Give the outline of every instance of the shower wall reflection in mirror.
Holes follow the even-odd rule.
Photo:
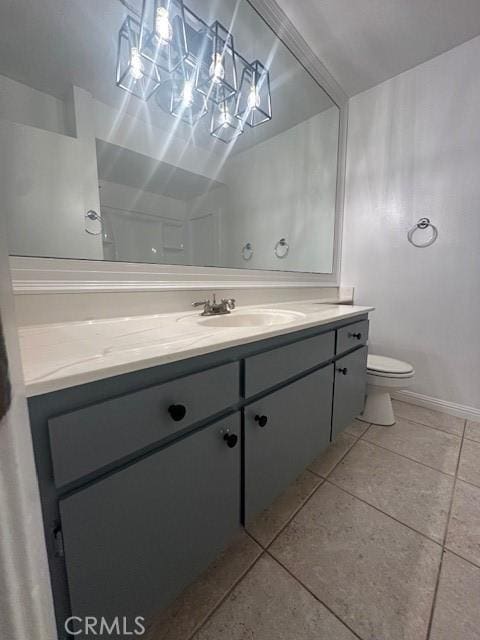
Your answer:
[[[333,267],[339,109],[246,0],[189,1],[129,0],[128,8],[119,0],[59,0],[3,2],[0,12],[0,188],[2,195],[2,215],[8,215],[9,250],[12,255],[329,273]]]

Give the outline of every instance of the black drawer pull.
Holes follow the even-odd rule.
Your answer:
[[[169,406],[168,411],[172,419],[177,422],[183,420],[186,414],[186,408],[184,405],[180,404],[174,404]]]
[[[343,368],[337,368],[337,372],[341,373],[343,375],[347,375],[348,371],[349,370],[345,367]]]
[[[268,421],[268,417],[264,415],[260,416],[261,415],[256,415],[254,419],[255,419],[256,422],[258,422],[259,426],[263,428],[264,427],[265,427]]]
[[[360,332],[358,333],[348,333],[348,337],[353,338],[359,340],[362,338],[362,334]]]
[[[223,438],[229,448],[233,448],[237,445],[238,441],[238,437],[236,434],[230,433],[228,433],[228,432],[224,434]]]

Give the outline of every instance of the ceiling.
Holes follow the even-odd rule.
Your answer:
[[[97,151],[98,171],[99,179],[125,185],[141,190],[165,196],[179,200],[189,200],[223,185],[221,183],[171,165],[165,162],[156,160],[130,150],[97,139]]]
[[[190,128],[162,111],[153,98],[146,105],[115,86],[115,71],[118,31],[127,12],[118,0],[0,0],[0,73],[18,81],[62,99],[72,84],[87,90],[97,99],[145,120],[153,126],[169,130],[175,127],[176,136],[189,140]],[[280,133],[332,106],[332,102],[245,0],[187,0],[187,4],[209,23],[216,18],[233,29],[236,48],[248,59],[260,58],[270,66],[274,117],[270,122],[254,129],[248,128],[235,144],[234,151],[238,152]],[[224,154],[225,145],[209,136],[209,119],[207,115],[195,135],[195,145]],[[129,0],[131,5],[141,6],[140,0]]]
[[[332,75],[348,95],[354,95],[444,52],[480,34],[480,0],[301,0],[276,0]]]

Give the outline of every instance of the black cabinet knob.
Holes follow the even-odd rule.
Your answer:
[[[183,420],[186,414],[186,408],[184,405],[180,404],[174,404],[169,406],[168,411],[172,419],[177,422]]]
[[[264,427],[265,427],[268,421],[268,417],[264,415],[260,416],[261,415],[256,415],[254,419],[255,419],[256,422],[258,422],[259,426],[263,428]]]
[[[337,372],[341,373],[343,375],[347,375],[348,371],[349,370],[345,367],[343,368],[337,368]]]
[[[359,340],[362,338],[362,334],[360,333],[348,333],[349,337]]]
[[[238,441],[238,437],[236,434],[230,433],[225,433],[223,437],[224,440],[229,448],[233,448],[237,445]]]

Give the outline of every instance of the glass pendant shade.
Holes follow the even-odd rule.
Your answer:
[[[116,85],[143,100],[148,100],[160,85],[160,75],[157,67],[141,55],[141,30],[140,23],[129,15],[125,20],[120,30],[118,40],[118,51],[116,73]]]
[[[149,61],[168,73],[172,73],[188,57],[188,47],[185,26],[185,12],[183,0],[143,0],[143,4],[141,26],[142,56]]]
[[[233,142],[237,137],[243,133],[244,129],[243,123],[239,119],[235,117],[235,100],[233,96],[219,104],[215,104],[212,110],[211,125],[211,135],[226,143]]]
[[[197,122],[208,113],[207,101],[205,96],[197,91],[195,87],[196,69],[195,65],[185,60],[176,71],[172,75],[171,107],[170,108],[171,114],[193,126]]]
[[[237,80],[236,57],[234,46],[234,40],[232,34],[216,20],[205,34],[205,41],[201,58],[198,62],[197,85],[197,90],[204,94],[208,99],[217,104],[235,95],[237,91]]]
[[[255,127],[264,123],[272,119],[272,112],[269,71],[256,59],[252,64],[244,63],[244,68],[242,74],[237,100],[236,109],[236,116],[243,122],[247,124],[251,127]]]

